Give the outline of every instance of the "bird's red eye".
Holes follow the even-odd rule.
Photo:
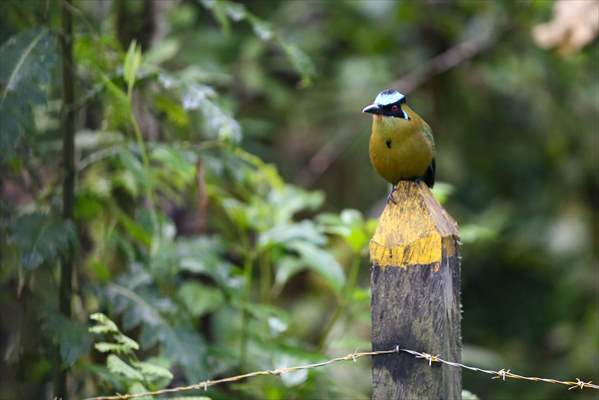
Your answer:
[[[393,112],[397,112],[399,108],[397,105],[393,105],[391,108],[392,113]]]

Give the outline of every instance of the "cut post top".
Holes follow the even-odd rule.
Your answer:
[[[389,201],[379,219],[378,225],[374,235],[370,242],[370,257],[373,267],[395,267],[406,268],[412,265],[433,265],[437,271],[443,255],[450,256],[457,254],[456,244],[459,239],[458,225],[436,200],[428,187],[423,182],[399,181],[393,196],[394,201]]]

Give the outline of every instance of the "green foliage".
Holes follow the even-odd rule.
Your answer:
[[[593,377],[597,358],[588,355],[598,336],[594,276],[597,219],[593,202],[598,192],[596,126],[598,84],[596,74],[597,42],[568,58],[536,47],[529,33],[552,13],[548,1],[525,7],[507,2],[459,2],[451,7],[415,2],[190,1],[170,2],[114,2],[107,8],[92,2],[73,2],[76,107],[76,169],[75,224],[64,224],[61,213],[63,171],[61,149],[62,78],[58,72],[60,2],[26,2],[0,1],[0,218],[2,313],[11,317],[0,329],[6,341],[6,392],[46,398],[56,360],[70,368],[73,397],[141,391],[253,371],[319,361],[369,346],[370,325],[367,248],[388,188],[370,167],[367,152],[370,120],[358,112],[381,90],[397,80],[418,87],[408,94],[408,103],[428,121],[435,132],[439,180],[433,193],[460,223],[463,244],[462,279],[464,359],[478,365],[559,377]],[[370,383],[368,362],[273,377],[264,377],[208,389],[211,398],[368,398]],[[467,372],[464,385],[482,398],[561,398],[564,392],[549,385],[494,385]],[[484,51],[445,70],[446,64],[429,65],[453,45],[486,35],[495,28],[498,38]],[[58,314],[59,259],[71,249],[75,260],[71,320]],[[92,315],[95,348],[83,323]]]
[[[225,34],[230,35],[230,21],[236,22],[247,21],[250,25],[255,35],[261,40],[267,42],[273,42],[278,44],[291,64],[293,68],[301,77],[301,85],[305,87],[310,85],[315,73],[315,68],[309,57],[296,45],[282,38],[281,34],[277,33],[268,22],[249,12],[245,6],[241,4],[226,0],[200,0],[201,4],[212,12]]]
[[[135,352],[140,349],[138,343],[121,332],[115,323],[102,313],[94,313],[89,317],[97,324],[89,328],[90,333],[104,337],[108,341],[97,342],[93,345],[98,352],[107,354],[106,367],[111,376],[107,378],[111,381],[117,380],[132,393],[154,390],[164,387],[174,378],[169,370],[170,362],[164,358],[151,358],[147,361],[138,361]]]
[[[54,313],[49,313],[44,318],[42,328],[46,333],[58,347],[60,352],[60,356],[63,364],[68,367],[72,366],[78,359],[89,352],[92,339],[84,325],[69,319],[60,314]]]
[[[45,28],[37,28],[17,34],[2,44],[0,48],[0,57],[3,61],[0,65],[0,119],[2,123],[0,127],[0,163],[10,160],[21,144],[27,139],[32,140],[32,133],[36,131],[33,123],[33,107],[45,104],[47,100],[46,94],[57,56],[57,51],[53,35]]]
[[[137,45],[135,41],[132,41],[125,57],[123,69],[123,75],[124,79],[127,84],[127,93],[131,93],[136,80],[137,74],[140,67],[142,61],[141,48]]]
[[[75,231],[71,224],[60,219],[56,216],[37,212],[6,219],[3,224],[6,228],[8,251],[15,256],[11,263],[13,268],[22,268],[29,271],[34,270],[44,263],[52,263],[65,252],[68,247],[74,243]],[[10,257],[6,260],[11,261]]]

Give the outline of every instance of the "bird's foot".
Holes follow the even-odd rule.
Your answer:
[[[418,185],[419,186],[422,181],[422,177],[414,177],[410,179],[412,181]]]
[[[397,204],[397,202],[395,200],[393,195],[396,190],[397,190],[397,186],[393,185],[393,187],[390,193],[388,194],[387,199],[387,204],[390,202],[394,203],[392,204]]]

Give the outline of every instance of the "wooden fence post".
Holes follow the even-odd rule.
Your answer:
[[[394,195],[395,204],[390,201],[381,215],[377,229],[370,243],[372,302],[371,306],[372,326],[372,345],[374,351],[392,349],[396,346],[430,354],[451,361],[461,361],[460,310],[460,278],[459,239],[457,225],[434,198],[427,186],[423,183],[401,181]],[[439,363],[430,363],[401,352],[397,354],[378,356],[373,359],[373,400],[402,399],[461,399],[461,372],[459,368],[442,367]]]

